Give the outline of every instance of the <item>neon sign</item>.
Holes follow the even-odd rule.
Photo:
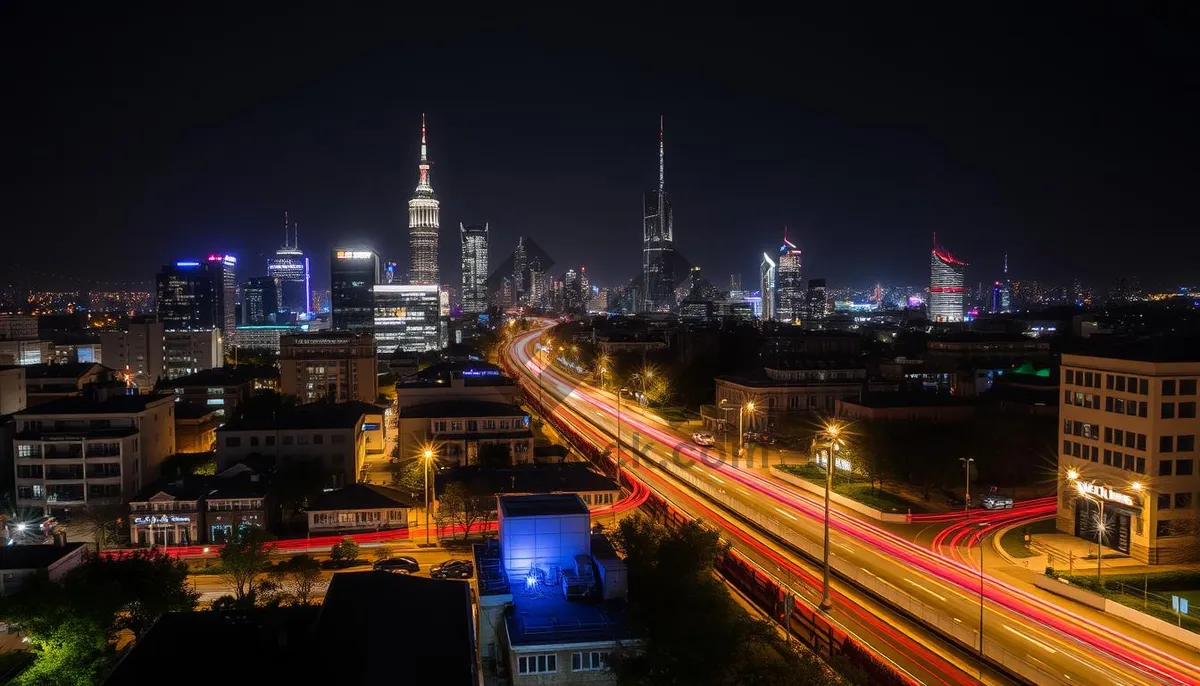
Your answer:
[[[178,523],[191,524],[191,518],[177,515],[164,515],[158,516],[152,516],[133,517],[134,524],[141,525],[166,524],[176,524]]]
[[[1131,507],[1135,507],[1135,502],[1132,496],[1114,490],[1091,482],[1077,482],[1077,488],[1082,494],[1091,495],[1106,500],[1114,502]]]

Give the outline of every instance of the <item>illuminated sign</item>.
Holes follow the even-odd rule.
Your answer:
[[[380,429],[380,423],[364,423],[362,427],[362,431],[376,431]]]
[[[371,259],[374,257],[374,253],[369,251],[354,251],[338,250],[336,253],[336,258],[341,260],[360,259]]]
[[[852,471],[852,467],[851,463],[847,458],[837,457],[834,462],[836,469],[848,472]],[[824,468],[827,463],[827,452],[823,451],[816,456],[814,461],[820,466]]]
[[[180,268],[184,268],[199,267],[201,263],[194,261],[177,261],[176,266]]]
[[[497,377],[501,375],[500,370],[490,369],[479,369],[469,368],[462,371],[462,376],[467,377]]]
[[[159,516],[152,515],[148,516],[134,517],[132,522],[136,525],[173,524],[183,523],[184,524],[190,524],[193,520],[189,517],[174,515],[168,515],[164,514]]]
[[[1077,482],[1077,489],[1083,494],[1093,496],[1130,507],[1136,507],[1135,499],[1131,496],[1091,482]]]
[[[234,265],[237,261],[235,256],[229,255],[224,255],[210,254],[207,258],[209,262],[222,262],[228,265]]]

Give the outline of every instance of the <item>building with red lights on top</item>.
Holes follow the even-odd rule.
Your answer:
[[[965,269],[967,264],[940,248],[935,242],[931,255],[931,280],[928,304],[929,319],[935,322],[961,322],[964,318]]]

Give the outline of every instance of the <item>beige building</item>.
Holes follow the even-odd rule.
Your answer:
[[[324,399],[340,402],[352,401],[375,402],[378,396],[377,381],[377,366],[374,337],[369,334],[355,334],[340,332],[322,332],[282,336],[280,340],[280,390],[283,394],[296,396],[302,404]]]
[[[764,368],[762,375],[753,377],[733,376],[716,377],[716,407],[720,409],[722,400],[730,410],[725,420],[735,425],[738,419],[736,408],[747,402],[755,402],[755,411],[745,419],[744,430],[769,428],[778,418],[809,412],[834,414],[839,400],[857,400],[864,393],[898,390],[898,383],[871,379],[863,366],[851,363],[828,362],[821,360],[793,360],[784,365]],[[711,428],[721,423],[722,414],[718,411],[704,415],[705,425]]]
[[[110,389],[91,387],[80,396],[63,398],[15,414],[17,432],[13,441],[18,508],[40,509],[50,514],[91,504],[122,504],[156,478],[162,460],[176,451],[174,400],[171,396],[132,395],[116,394]]]
[[[517,405],[480,401],[450,401],[408,407],[400,411],[398,421],[399,457],[404,458],[414,455],[427,444],[436,444],[439,460],[443,466],[455,465],[462,466],[477,464],[480,447],[498,444],[507,447],[512,464],[530,463],[533,459],[533,439],[529,414]]]
[[[1200,559],[1197,499],[1200,494],[1196,440],[1200,425],[1197,416],[1197,384],[1200,377],[1200,351],[1185,351],[1180,357],[1161,347],[1125,347],[1097,355],[1063,354],[1062,367],[1058,529],[1094,542],[1101,533],[1097,525],[1101,508],[1104,514],[1104,544],[1147,564],[1169,564]]]
[[[9,415],[25,409],[27,405],[26,367],[18,366],[2,366],[0,370],[0,415]]]
[[[104,331],[99,334],[102,359],[107,360],[106,365],[122,374],[127,373],[132,377],[131,381],[143,392],[150,392],[164,374],[165,332],[163,323],[154,321],[129,322],[124,331]]]

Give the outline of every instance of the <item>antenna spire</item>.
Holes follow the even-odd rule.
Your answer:
[[[421,143],[420,160],[423,164],[428,162],[427,153],[426,115],[423,112],[422,114],[421,127]]]
[[[290,224],[290,220],[289,211],[285,209],[285,242],[284,247],[286,248],[290,247],[289,242],[289,234],[288,229]]]
[[[660,130],[659,163],[659,192],[662,193],[664,189],[664,160],[665,156],[664,135],[664,116],[660,114]]]
[[[298,222],[293,224],[294,234],[294,248],[299,250],[298,233]]]
[[[1006,279],[1008,275],[1008,255],[1006,251],[1004,254],[1004,258],[1003,271]]]

